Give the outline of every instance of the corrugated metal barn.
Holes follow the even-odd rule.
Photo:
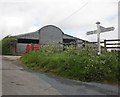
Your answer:
[[[16,53],[25,53],[26,51],[26,47],[27,43],[31,43],[36,44],[45,45],[51,43],[55,43],[66,44],[64,43],[68,44],[72,42],[76,44],[77,46],[81,47],[82,45],[82,44],[86,41],[81,39],[68,35],[63,33],[63,31],[59,28],[55,26],[51,25],[48,25],[41,28],[41,29],[35,32],[27,33],[28,34],[23,34],[15,36],[17,39],[16,49]]]

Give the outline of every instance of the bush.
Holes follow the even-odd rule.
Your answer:
[[[68,78],[73,79],[84,81],[92,81],[105,82],[103,81],[112,82],[117,82],[118,76],[119,76],[118,71],[118,67],[120,63],[118,63],[118,53],[114,52],[107,52],[99,56],[96,55],[96,51],[91,49],[82,48],[78,50],[75,49],[70,47],[70,48],[65,51],[56,51],[52,49],[53,50],[47,50],[43,49],[39,51],[33,51],[29,53],[24,55],[21,59],[24,64],[27,64],[27,67],[31,68],[35,70],[40,70],[46,72],[50,72],[57,75]]]
[[[2,39],[0,43],[0,48],[2,48],[2,54],[5,55],[11,55],[12,53],[12,49],[10,48],[14,46],[11,46],[16,42],[16,38],[12,37],[7,37],[3,39]]]

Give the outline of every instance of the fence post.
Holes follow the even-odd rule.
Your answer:
[[[106,46],[106,40],[104,40],[104,47],[105,53],[107,51]]]

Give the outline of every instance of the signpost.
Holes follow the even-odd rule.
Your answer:
[[[98,55],[102,54],[101,53],[100,39],[100,33],[111,31],[112,31],[116,28],[112,27],[109,27],[107,28],[100,26],[100,22],[96,22],[97,26],[97,30],[87,32],[86,34],[88,35],[97,34],[97,38],[98,46]]]
[[[95,23],[97,24],[97,36],[98,48],[98,55],[102,54],[101,53],[100,40],[100,32],[101,34],[100,24],[99,26],[100,22]]]

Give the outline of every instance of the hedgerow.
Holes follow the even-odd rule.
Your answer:
[[[69,47],[64,51],[59,51],[55,49],[47,49],[47,47],[43,48],[39,51],[33,51],[22,56],[21,60],[25,65],[27,67],[31,69],[40,71],[53,73],[53,74],[67,78],[84,81],[88,81],[105,82],[115,83],[118,81],[119,73],[120,62],[118,61],[118,57],[119,53],[115,52],[105,52],[98,56],[96,53],[96,51],[92,49],[83,48],[77,49]]]

